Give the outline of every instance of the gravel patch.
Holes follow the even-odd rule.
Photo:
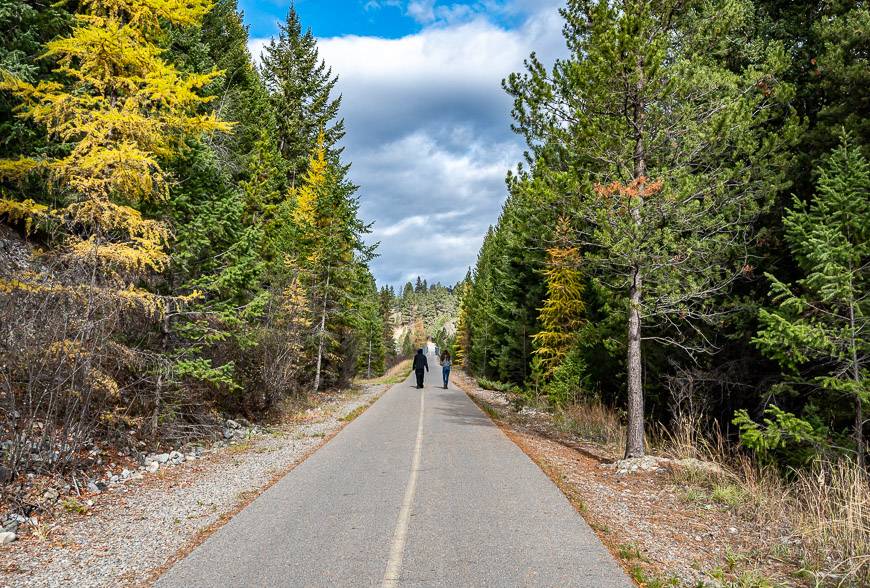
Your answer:
[[[374,402],[388,387],[383,385],[369,385],[361,393],[347,394],[308,411],[302,423],[285,426],[275,432],[253,436],[241,443],[205,453],[202,458],[159,469],[156,473],[111,486],[106,492],[81,497],[94,502],[86,514],[63,512],[50,521],[39,522],[15,542],[0,546],[0,587],[100,587],[149,584],[158,570],[171,563],[179,552],[195,544],[325,442],[345,424],[342,418]]]

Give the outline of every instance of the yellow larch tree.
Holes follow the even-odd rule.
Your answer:
[[[544,273],[548,293],[539,315],[542,329],[532,337],[535,348],[534,352],[544,381],[549,379],[577,341],[579,330],[583,323],[583,315],[585,307],[582,297],[584,288],[580,268],[580,254],[578,249],[573,245],[569,220],[563,217],[558,222],[555,235],[555,244],[547,250],[548,256],[547,267]]]
[[[212,6],[211,0],[85,0],[71,35],[49,42],[43,58],[56,60],[55,73],[65,82],[43,81],[33,84],[3,73],[0,88],[21,100],[16,114],[44,128],[52,139],[70,147],[64,156],[54,157],[29,157],[0,161],[0,179],[19,180],[33,172],[43,172],[62,204],[52,207],[32,206],[26,197],[0,200],[0,210],[31,226],[34,221],[47,219],[74,229],[66,231],[64,252],[79,260],[92,261],[107,270],[133,274],[164,269],[168,261],[165,245],[170,233],[162,222],[144,217],[136,207],[168,197],[168,181],[159,161],[178,152],[185,138],[230,128],[213,115],[199,112],[208,100],[198,92],[220,74],[216,70],[205,75],[183,74],[164,58],[165,25],[189,26],[198,24]]]

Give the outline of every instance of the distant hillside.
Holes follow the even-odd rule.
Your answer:
[[[431,338],[442,348],[451,341],[455,335],[459,304],[458,289],[454,286],[444,286],[439,283],[429,285],[425,279],[418,277],[415,283],[407,282],[400,293],[396,294],[391,288],[387,289],[392,302],[391,322],[397,350],[403,355],[420,346],[427,338]]]

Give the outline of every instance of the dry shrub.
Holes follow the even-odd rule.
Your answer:
[[[656,441],[659,448],[675,457],[693,457],[720,465],[722,473],[692,478],[683,470],[675,470],[673,474],[675,482],[714,488],[726,485],[740,495],[737,509],[741,517],[754,523],[760,531],[760,541],[772,549],[780,549],[784,546],[819,586],[870,586],[870,480],[867,473],[850,460],[817,463],[811,467],[786,474],[771,465],[761,465],[729,444],[715,427],[705,437],[689,431],[693,423],[676,423],[669,429],[657,428],[659,435]]]
[[[67,265],[46,271],[19,272],[14,276],[0,273],[0,324],[6,325],[0,343],[0,438],[5,439],[0,456],[0,483],[8,483],[26,473],[65,472],[80,465],[83,450],[92,446],[97,429],[106,437],[114,430],[132,425],[133,415],[127,408],[139,400],[137,391],[145,358],[130,347],[119,342],[116,335],[121,332],[143,332],[143,328],[152,318],[153,309],[148,300],[138,300],[131,290],[120,297],[102,285],[87,281],[88,274],[83,268]]]
[[[870,484],[867,473],[850,460],[818,463],[807,469],[794,471],[787,476],[773,466],[761,466],[745,455],[712,449],[722,445],[708,441],[695,448],[695,457],[716,463],[723,469],[721,475],[699,474],[693,477],[682,468],[672,472],[673,480],[678,483],[711,488],[729,487],[740,497],[735,506],[741,518],[754,523],[759,532],[760,545],[765,545],[773,552],[784,550],[820,586],[870,586]]]

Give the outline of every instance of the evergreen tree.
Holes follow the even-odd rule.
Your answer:
[[[766,274],[772,284],[771,295],[779,308],[759,311],[762,327],[754,343],[792,374],[824,372],[810,379],[833,398],[849,398],[853,407],[853,438],[859,464],[864,465],[864,404],[869,402],[867,357],[870,350],[868,319],[870,312],[867,295],[870,279],[870,168],[859,147],[852,145],[845,136],[841,145],[821,168],[816,195],[809,205],[796,197],[784,220],[788,245],[805,276],[792,286]]]
[[[379,301],[382,329],[382,344],[384,348],[386,366],[390,366],[395,362],[397,354],[397,344],[394,333],[394,324],[396,324],[396,314],[394,311],[395,303],[395,295],[392,286],[386,286],[381,289],[379,297]]]
[[[468,350],[470,346],[470,335],[468,321],[468,314],[466,304],[470,295],[471,281],[470,271],[460,286],[458,315],[454,348],[454,362],[460,366],[467,367],[467,360]]]
[[[357,309],[355,325],[355,332],[358,352],[357,371],[366,374],[366,378],[370,379],[375,375],[381,375],[385,369],[386,352],[383,339],[384,325],[380,305],[380,299],[374,278],[365,266],[360,265],[357,270],[362,274],[357,283],[360,290],[356,296],[357,302]]]
[[[333,378],[340,377],[340,344],[342,332],[348,328],[350,317],[348,313],[353,301],[353,290],[358,264],[368,262],[372,254],[371,249],[363,244],[361,236],[371,230],[357,217],[358,203],[353,195],[355,187],[342,179],[341,174],[328,160],[323,135],[309,162],[303,184],[296,192],[293,222],[297,237],[298,250],[296,262],[302,271],[311,296],[312,307],[317,318],[316,335],[316,362],[313,391],[319,390],[323,379],[324,368],[328,369]]]
[[[716,60],[741,33],[751,6],[745,2],[705,5],[639,0],[616,2],[571,0],[563,11],[571,58],[558,62],[550,75],[533,55],[528,64],[528,74],[510,76],[504,85],[515,100],[516,129],[525,136],[552,189],[566,196],[581,194],[569,205],[588,266],[604,284],[624,294],[627,318],[628,430],[626,457],[644,455],[644,404],[641,339],[654,340],[692,352],[707,351],[709,342],[698,323],[718,320],[719,311],[708,306],[712,295],[727,288],[746,271],[746,248],[752,223],[768,195],[781,185],[777,170],[783,158],[782,142],[768,132],[765,126],[790,91],[775,82],[783,61],[777,47],[757,51],[765,60],[732,71]],[[643,326],[655,326],[660,321],[660,332],[643,334]],[[779,137],[785,140],[792,135],[787,128]]]
[[[415,351],[414,344],[411,334],[410,330],[406,332],[406,333],[402,341],[401,350],[402,356],[408,358],[414,355]]]
[[[291,185],[299,184],[307,171],[310,158],[317,147],[319,135],[330,159],[338,158],[340,151],[336,146],[345,133],[343,120],[334,121],[338,115],[341,99],[331,97],[338,79],[319,56],[316,40],[310,29],[304,31],[295,7],[291,2],[286,22],[280,26],[278,37],[272,39],[262,55],[261,74],[270,93],[275,113],[279,114],[277,121],[277,140],[279,151],[287,163],[288,178]]]
[[[72,17],[63,6],[52,4],[43,5],[22,0],[7,0],[0,5],[0,30],[5,31],[0,41],[0,71],[5,71],[24,81],[32,83],[38,80],[48,80],[59,79],[59,75],[52,72],[52,61],[39,58],[45,51],[44,45],[57,36],[67,34],[72,24]],[[31,153],[38,146],[44,149],[51,144],[37,126],[13,115],[18,102],[14,97],[10,98],[6,93],[0,93],[0,159]]]

